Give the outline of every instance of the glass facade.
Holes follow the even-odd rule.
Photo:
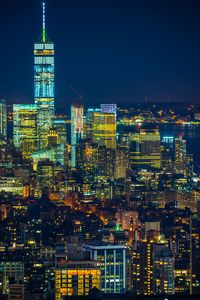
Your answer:
[[[37,133],[38,143],[38,147],[40,150],[46,148],[47,144],[47,136],[50,129],[52,128],[53,124],[52,109],[49,107],[38,107],[37,105]]]
[[[115,114],[107,113],[101,113],[95,112],[94,114],[93,133],[93,141],[99,145],[100,146],[104,146],[108,149],[116,149],[116,116]]]
[[[42,42],[40,43],[35,43],[34,48],[34,92],[35,104],[37,104],[39,109],[40,108],[48,108],[50,107],[54,112],[54,99],[55,95],[54,86],[55,86],[54,81],[54,44],[52,43]]]
[[[95,287],[95,288],[100,289],[100,270],[95,263],[91,262],[68,262],[66,268],[62,269],[56,269],[55,274],[55,287],[56,291],[55,296],[55,300],[59,300],[63,298],[63,296],[87,296],[90,290]],[[74,268],[71,266],[74,265]]]
[[[6,104],[5,100],[1,100],[0,103],[0,137],[1,145],[3,142],[3,144],[7,142],[7,115]]]
[[[37,106],[33,104],[27,104],[19,105],[21,104],[16,104],[14,105],[13,106],[13,143],[17,150],[23,151],[22,152],[22,154],[24,158],[30,158],[31,153],[35,151],[37,148]]]
[[[83,138],[83,105],[79,104],[73,104],[75,105],[71,106],[71,166],[74,167],[76,166],[76,152],[75,147],[79,140]]]
[[[37,106],[38,111],[37,118],[37,125],[38,149],[44,149],[47,145],[47,134],[53,124],[54,112],[54,99],[55,95],[54,86],[55,86],[54,81],[54,44],[43,41],[44,42],[35,43],[34,48],[34,95],[35,103]]]
[[[95,245],[85,244],[84,246],[86,251],[90,252],[90,259],[97,260],[99,265],[101,269],[101,275],[100,288],[103,293],[124,293],[125,291],[125,245],[115,245],[111,246],[109,245],[105,246],[101,245],[97,246]]]

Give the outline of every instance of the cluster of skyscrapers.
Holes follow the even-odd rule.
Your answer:
[[[14,104],[12,113],[8,112],[5,100],[0,101],[0,255],[0,293],[9,295],[10,299],[40,299],[36,297],[51,295],[59,300],[69,296],[89,296],[99,297],[99,293],[110,294],[152,295],[159,294],[191,294],[200,292],[200,218],[200,190],[199,177],[194,175],[192,155],[187,153],[186,142],[182,135],[177,137],[161,136],[158,126],[153,125],[119,128],[119,118],[122,124],[125,118],[123,114],[118,117],[120,111],[116,104],[102,104],[98,107],[85,107],[80,101],[71,105],[71,119],[55,114],[55,86],[54,43],[47,39],[45,24],[45,3],[43,3],[43,25],[41,40],[34,44],[34,104]],[[13,139],[7,131],[7,121],[13,122]]]

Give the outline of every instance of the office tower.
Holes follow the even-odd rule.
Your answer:
[[[30,158],[30,156],[37,148],[37,106],[34,104],[14,104],[13,107],[13,143],[16,148],[16,149],[21,151],[24,158]]]
[[[47,159],[54,163],[55,166],[58,162],[61,166],[64,166],[65,164],[65,151],[64,146],[63,144],[59,144],[40,150],[36,151],[30,155],[33,160],[33,168],[36,172],[38,163],[40,161],[48,160]]]
[[[43,26],[42,37],[40,41],[34,44],[34,94],[35,104],[40,108],[51,108],[53,115],[54,113],[54,96],[55,98],[54,91],[54,43],[47,40],[45,24],[45,3],[43,3]]]
[[[37,167],[38,181],[39,185],[39,189],[42,190],[46,187],[51,188],[53,185],[53,174],[54,176],[53,163],[51,161],[47,160],[43,161],[39,161]]]
[[[88,108],[87,111],[86,115],[84,119],[83,128],[83,135],[84,139],[93,139],[93,129],[94,117],[94,113],[97,112],[101,112],[101,109],[99,108]]]
[[[37,141],[38,147],[38,149],[42,150],[43,149],[47,147],[47,136],[49,131],[52,127],[53,123],[52,113],[52,109],[50,108],[39,108],[37,105],[37,135],[38,143]]]
[[[175,165],[175,170],[177,173],[186,174],[187,163],[186,146],[186,140],[183,139],[182,136],[178,136],[180,137],[175,138],[175,155],[174,159]]]
[[[62,144],[66,145],[67,143],[67,134],[66,123],[64,119],[55,119],[53,122],[53,129],[55,129],[58,134],[58,144]]]
[[[153,250],[153,270],[154,294],[169,294],[173,295],[174,293],[174,262],[173,255],[165,245],[154,245]]]
[[[94,113],[93,132],[93,141],[99,145],[100,146],[104,146],[108,149],[116,149],[116,121],[115,114],[107,113],[100,113],[96,112]]]
[[[117,115],[117,105],[115,104],[101,104],[101,109],[102,113],[108,113],[115,114],[115,119]]]
[[[63,299],[63,296],[87,296],[92,288],[100,289],[100,268],[97,262],[84,260],[82,261],[70,261],[66,262],[64,267],[55,269],[55,300],[59,300]]]
[[[80,141],[83,137],[83,108],[84,108],[82,104],[75,104],[71,106],[71,166],[74,167],[76,166],[76,152],[75,148],[78,143],[79,139]]]
[[[0,180],[0,192],[10,193],[14,195],[23,195],[23,185],[22,180],[18,177],[1,177]]]
[[[7,115],[6,104],[5,100],[1,100],[0,103],[0,144],[6,144],[7,142]]]
[[[130,142],[131,140],[130,149],[130,163],[133,169],[134,168],[140,168],[144,167],[149,168],[160,168],[161,166],[161,155],[160,140],[160,136],[159,129],[139,129],[139,132],[132,134],[131,133]]]
[[[129,168],[129,160],[130,162],[129,152],[127,148],[125,147],[120,147],[116,149],[115,154],[115,177],[116,179],[121,178],[125,178],[127,175],[127,171]]]
[[[114,177],[115,165],[115,149],[109,149],[104,146],[99,146],[98,149],[98,174],[101,175],[105,176]]]
[[[145,241],[141,242],[140,241],[138,249],[140,254],[140,293],[144,295],[148,295],[153,294],[152,283],[153,285],[153,278],[152,271],[153,273],[152,258],[152,243]]]
[[[48,148],[52,146],[58,145],[58,134],[56,130],[52,129],[50,129],[47,135],[47,146]]]
[[[15,281],[18,282],[23,282],[24,280],[24,263],[20,261],[5,261],[1,260],[0,263],[0,278],[2,278],[0,289],[1,294],[8,294],[9,288],[9,278],[11,278]]]
[[[40,41],[34,44],[34,94],[35,104],[37,105],[38,113],[37,127],[38,133],[38,145],[39,149],[46,147],[46,138],[48,130],[52,127],[52,125],[54,114],[54,61],[54,43],[47,40],[45,24],[45,3],[43,3],[43,26],[42,37]]]
[[[92,242],[90,243],[84,244],[84,248],[86,252],[90,255],[90,259],[99,261],[100,266],[101,270],[101,277],[100,288],[103,293],[125,293],[125,266],[126,262],[125,257],[125,245],[114,245],[101,242]]]
[[[77,146],[76,144],[76,165],[82,172],[83,177],[85,182],[89,182],[91,183],[94,179],[94,178],[98,173],[98,145],[93,143],[91,140],[81,140]]]

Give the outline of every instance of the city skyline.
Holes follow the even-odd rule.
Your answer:
[[[59,300],[74,297],[89,299],[145,299],[150,296],[165,300],[175,296],[200,296],[200,102],[195,104],[199,91],[199,45],[192,42],[195,37],[191,35],[193,28],[197,28],[198,5],[196,1],[171,4],[163,1],[95,1],[34,1],[22,2],[3,2],[2,11],[12,8],[8,19],[2,18],[2,42],[1,52],[2,60],[0,97],[0,299],[16,299],[27,300],[34,299]],[[3,27],[9,21],[12,27]],[[2,54],[7,47],[8,53]]]
[[[171,101],[184,102],[194,102],[199,103],[198,71],[200,62],[198,53],[200,46],[198,39],[198,17],[200,6],[197,1],[168,4],[157,1],[152,2],[142,1],[138,3],[131,1],[111,1],[107,6],[103,1],[94,3],[87,1],[82,4],[80,0],[69,4],[61,0],[57,2],[49,0],[46,4],[47,8],[47,36],[55,42],[56,94],[55,92],[56,105],[70,104],[77,100],[77,96],[69,86],[74,86],[82,96],[83,101],[87,104],[95,102],[100,103],[130,103],[143,102],[146,96],[149,102],[167,101],[170,97]],[[1,98],[5,98],[8,104],[25,103],[33,103],[34,96],[32,83],[33,79],[33,43],[40,38],[42,31],[42,1],[12,1],[12,11],[8,2],[3,3],[0,15],[2,23],[1,34],[3,45],[0,50],[2,58],[8,55],[9,59],[2,60],[1,90],[0,88]],[[11,79],[9,70],[13,67]],[[11,51],[13,43],[16,51]]]

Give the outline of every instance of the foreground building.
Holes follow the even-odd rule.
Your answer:
[[[63,299],[63,296],[87,296],[90,290],[95,287],[95,288],[100,289],[100,269],[97,264],[97,262],[91,261],[71,261],[67,262],[65,268],[57,268],[55,271],[55,287],[56,291],[55,298],[57,300]]]
[[[125,293],[125,281],[126,283],[125,274],[125,245],[116,245],[100,242],[92,243],[84,244],[84,250],[88,253],[91,260],[97,260],[99,264],[101,271],[101,284],[100,288],[103,293]]]

